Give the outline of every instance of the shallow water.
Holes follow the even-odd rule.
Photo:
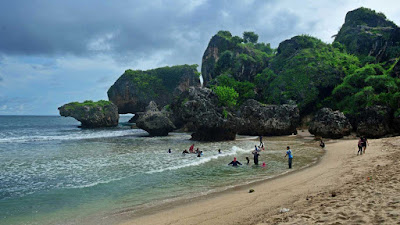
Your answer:
[[[261,152],[260,163],[266,162],[267,168],[253,165],[251,151],[258,142],[255,138],[240,136],[234,141],[211,143],[189,141],[191,135],[184,133],[173,133],[166,137],[147,137],[144,131],[123,126],[107,129],[77,129],[78,122],[71,118],[55,117],[20,117],[0,116],[0,224],[82,224],[92,220],[107,221],[108,216],[128,210],[132,211],[157,205],[163,202],[202,195],[273,176],[287,171],[287,159],[284,158],[286,146],[291,145],[294,155],[294,169],[298,169],[315,161],[322,154],[316,143],[293,136],[264,138],[266,150]],[[193,154],[181,155],[182,151],[193,143],[205,153],[200,158]],[[244,165],[237,168],[226,166],[236,156]],[[251,159],[250,165],[246,165],[246,155]],[[130,118],[124,116],[120,121],[125,122]],[[167,153],[168,148],[172,148],[172,154]],[[217,153],[218,148],[222,150],[222,154]]]

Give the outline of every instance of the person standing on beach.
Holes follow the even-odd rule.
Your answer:
[[[363,152],[365,155],[365,151],[367,147],[367,145],[369,145],[368,141],[366,137],[362,137],[362,142]]]
[[[237,167],[239,165],[243,165],[238,161],[237,160],[235,156],[232,162],[231,160],[231,162],[227,165],[232,165],[233,167]]]
[[[358,142],[358,150],[357,155],[360,155],[358,154],[362,155],[363,151],[362,152],[363,147],[362,143],[363,143],[362,137],[361,136]]]
[[[263,138],[260,134],[259,138],[260,142],[260,145],[262,145],[263,141],[262,143],[262,138]]]
[[[255,151],[253,152],[254,158],[254,164],[257,165],[258,165],[258,157],[261,155],[257,152],[259,151]]]
[[[325,147],[325,143],[323,141],[321,137],[320,142],[320,147],[323,148]]]
[[[293,156],[292,151],[288,145],[287,147],[287,151],[285,157],[288,156],[288,164],[290,170],[292,168],[292,164]]]

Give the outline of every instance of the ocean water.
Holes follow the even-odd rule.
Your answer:
[[[287,159],[284,158],[286,146],[291,145],[294,155],[294,170],[304,167],[316,161],[322,153],[315,142],[307,141],[295,136],[275,137],[263,137],[267,149],[261,153],[260,163],[266,162],[267,168],[253,165],[251,152],[258,143],[256,137],[238,136],[237,141],[215,142],[192,142],[188,133],[172,133],[166,137],[148,137],[145,131],[124,126],[129,117],[121,117],[119,127],[103,129],[82,129],[77,127],[80,123],[72,118],[53,116],[0,116],[0,224],[112,224],[120,222],[121,214],[134,216],[137,210],[144,210],[168,202],[200,196],[275,176],[287,172]],[[192,143],[205,153],[200,158],[193,154],[181,155],[182,150],[189,148]],[[244,165],[237,168],[227,166],[234,156]],[[246,165],[245,156],[250,158],[250,164]],[[167,153],[168,148],[172,148],[172,153]],[[217,153],[218,148],[222,150],[222,154]]]

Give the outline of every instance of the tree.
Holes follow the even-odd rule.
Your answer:
[[[259,36],[253,32],[244,32],[243,35],[244,43],[249,43],[247,42],[253,43],[257,43],[258,39]]]

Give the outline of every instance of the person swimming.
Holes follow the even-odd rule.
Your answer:
[[[169,148],[168,153],[171,153],[171,149],[170,150]]]
[[[197,151],[197,157],[201,157],[202,153],[202,151],[195,150]]]
[[[221,149],[218,149],[218,154],[222,154]]]
[[[237,160],[235,156],[232,162],[231,160],[231,162],[227,165],[232,165],[233,167],[237,167],[239,165],[243,165],[238,161]]]
[[[184,155],[189,153],[186,149],[181,153]]]

